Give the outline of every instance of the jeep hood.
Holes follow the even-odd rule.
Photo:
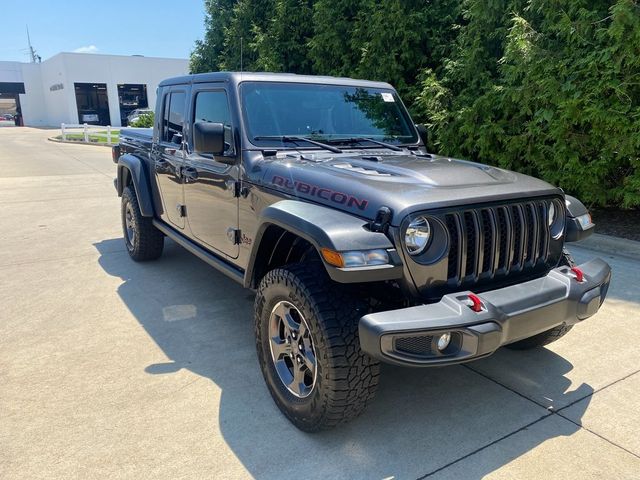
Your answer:
[[[345,211],[372,220],[381,206],[387,206],[393,210],[392,225],[398,225],[406,215],[416,211],[499,200],[555,194],[563,194],[560,190],[540,180],[524,175],[477,163],[438,156],[374,152],[368,149],[356,154],[320,155],[280,154],[275,157],[268,157],[257,164],[257,178],[252,178],[254,182],[289,195]]]

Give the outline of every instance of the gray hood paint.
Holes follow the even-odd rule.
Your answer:
[[[335,154],[296,152],[279,152],[277,157],[268,157],[255,162],[249,174],[250,182],[306,200],[322,204],[372,220],[381,206],[387,206],[393,210],[392,225],[397,226],[410,213],[432,209],[517,198],[547,195],[562,195],[562,191],[543,181],[524,175],[481,164],[439,156],[405,154],[376,150],[360,150],[351,153]]]

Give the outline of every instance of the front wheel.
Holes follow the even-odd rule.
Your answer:
[[[366,304],[333,285],[322,266],[311,263],[293,265],[271,271],[261,281],[255,301],[255,326],[257,353],[262,372],[269,390],[277,405],[287,418],[301,430],[311,432],[332,427],[358,416],[375,394],[379,377],[379,364],[359,349],[358,320],[366,311]]]

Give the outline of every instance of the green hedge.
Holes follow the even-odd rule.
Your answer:
[[[143,113],[135,120],[128,126],[138,128],[148,128],[153,127],[154,123],[154,112],[150,112],[146,113]]]
[[[538,176],[558,185],[591,204],[633,207],[640,205],[640,10],[636,1],[628,0],[613,1],[543,1],[466,2],[465,18],[468,23],[458,37],[455,50],[442,73],[426,72],[416,106],[421,115],[431,124],[437,148],[445,153],[464,156]],[[493,3],[497,8],[487,10],[486,3]]]
[[[197,43],[191,58],[191,71],[239,70],[241,43],[244,69],[339,75],[388,81],[396,86],[416,118],[430,125],[431,150],[485,162],[538,176],[558,185],[592,205],[640,206],[640,7],[637,0],[382,0],[207,0],[206,37]]]

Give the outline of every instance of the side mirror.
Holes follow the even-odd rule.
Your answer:
[[[428,132],[427,127],[423,124],[416,124],[415,126],[422,142],[426,148],[428,144]]]
[[[195,122],[193,125],[193,131],[194,149],[196,153],[201,154],[221,155],[225,152],[224,131],[224,126],[222,123],[200,122]]]

